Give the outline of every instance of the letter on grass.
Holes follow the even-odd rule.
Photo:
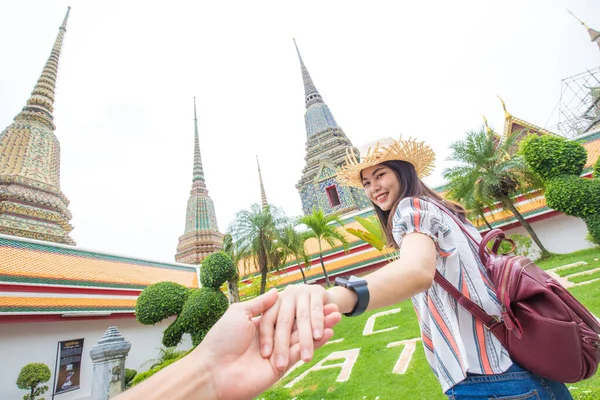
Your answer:
[[[374,331],[375,320],[379,317],[387,315],[399,313],[401,310],[401,308],[397,308],[373,314],[368,319],[365,325],[363,332],[363,336],[366,336],[374,334],[379,333],[390,331],[398,328],[398,326],[384,329],[376,331]]]
[[[298,382],[306,377],[310,372],[334,368],[341,368],[341,372],[336,379],[337,382],[344,382],[348,380],[354,365],[360,352],[359,348],[353,349],[335,352],[330,354],[312,367],[304,372],[286,385],[283,387],[290,388]],[[323,365],[325,362],[333,360],[339,360],[343,359],[342,363]]]
[[[406,371],[414,353],[416,348],[416,342],[422,340],[419,338],[414,338],[412,339],[404,340],[396,342],[388,343],[387,348],[402,346],[404,347],[393,369],[393,373],[398,374],[404,374]]]

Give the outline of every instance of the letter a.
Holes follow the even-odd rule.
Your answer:
[[[298,382],[307,376],[309,372],[341,367],[341,371],[336,380],[338,382],[344,382],[348,380],[352,370],[353,366],[356,361],[361,349],[357,348],[338,352],[334,352],[329,355],[309,369],[304,372],[289,383],[283,387],[286,388],[290,388]],[[343,359],[343,363],[323,365],[326,361]]]

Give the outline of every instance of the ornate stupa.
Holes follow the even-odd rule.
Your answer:
[[[50,55],[27,103],[11,124],[0,134],[0,233],[71,245],[76,243],[68,236],[73,228],[69,222],[72,216],[68,209],[69,201],[60,189],[60,145],[54,133],[53,108],[59,58],[66,29],[70,6],[61,25]]]
[[[347,150],[352,151],[358,156],[358,151],[352,144],[343,131],[337,124],[333,115],[317,90],[309,74],[296,45],[298,55],[300,63],[305,92],[305,104],[306,108],[305,121],[307,137],[305,158],[306,164],[302,172],[302,176],[296,186],[300,193],[304,214],[310,214],[315,209],[322,209],[325,214],[337,213],[342,214],[370,207],[371,205],[362,190],[340,185],[336,180],[335,175],[338,168],[343,165]]]
[[[190,264],[199,264],[207,256],[212,253],[222,250],[223,239],[224,235],[218,230],[214,204],[208,193],[205,180],[200,150],[195,98],[194,99],[194,152],[193,181],[189,199],[187,205],[185,232],[179,239],[175,261]]]

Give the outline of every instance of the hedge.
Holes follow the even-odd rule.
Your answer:
[[[528,136],[520,142],[520,151],[529,167],[544,181],[560,175],[574,175],[579,176],[582,172],[587,160],[587,153],[585,149],[581,144],[561,137],[548,135],[538,136],[533,134]]]
[[[161,282],[149,286],[144,289],[139,296],[136,303],[136,317],[139,322],[146,325],[153,325],[167,318],[180,313],[186,300],[191,290],[177,283],[169,282]]]
[[[237,274],[237,269],[230,256],[223,252],[217,252],[211,254],[203,260],[200,272],[200,280],[203,287],[218,288],[225,282],[234,278]]]

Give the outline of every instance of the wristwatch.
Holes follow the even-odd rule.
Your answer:
[[[356,293],[358,298],[354,308],[350,313],[344,313],[344,315],[349,316],[357,316],[362,314],[366,309],[369,303],[370,297],[369,291],[367,285],[367,281],[352,275],[350,276],[345,276],[337,277],[335,280],[334,286],[340,286],[351,290]]]

